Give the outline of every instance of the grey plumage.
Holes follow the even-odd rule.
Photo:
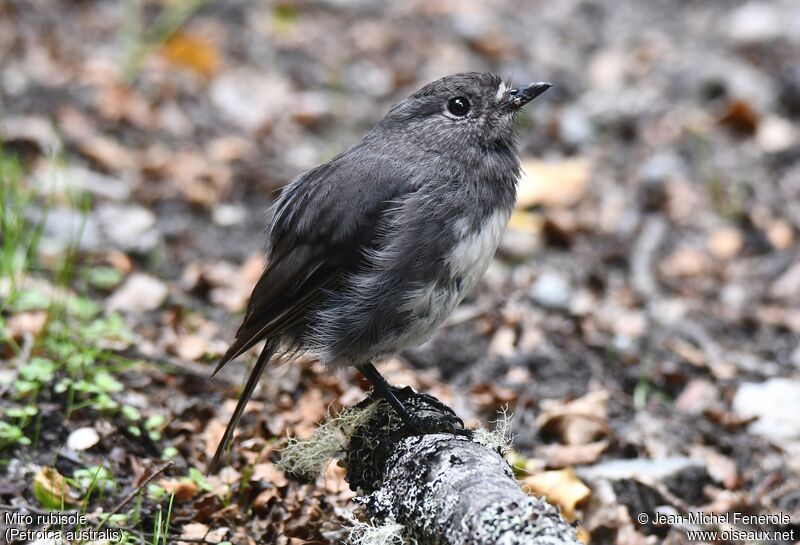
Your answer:
[[[331,367],[362,366],[380,357],[422,343],[451,312],[486,270],[515,202],[519,165],[513,118],[520,107],[550,86],[537,83],[519,90],[509,89],[496,75],[467,72],[435,81],[393,107],[359,142],[330,161],[297,177],[287,186],[273,208],[269,232],[268,265],[252,294],[246,315],[234,341],[215,371],[262,340],[268,343],[246,387],[212,464],[216,465],[266,362],[279,348],[309,352]]]

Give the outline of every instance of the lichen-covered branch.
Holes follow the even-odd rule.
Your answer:
[[[380,406],[365,423],[356,429],[350,440],[344,459],[351,487],[365,494],[358,499],[370,523],[376,526],[385,524],[402,525],[402,537],[408,543],[446,545],[502,545],[579,544],[574,528],[561,517],[556,508],[523,492],[513,475],[510,467],[496,449],[466,437],[447,433],[411,436],[388,406]],[[406,405],[420,416],[453,413],[432,398],[405,388],[398,392]],[[364,405],[383,402],[367,399]]]

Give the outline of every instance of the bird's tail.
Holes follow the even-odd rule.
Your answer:
[[[252,394],[266,366],[269,362],[277,349],[278,342],[268,340],[248,378],[232,416],[227,426],[223,436],[218,446],[208,469],[209,472],[215,472],[219,465],[221,458],[225,452],[232,438],[237,425]]]

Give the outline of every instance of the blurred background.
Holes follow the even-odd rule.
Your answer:
[[[684,542],[683,529],[639,524],[634,517],[661,505],[712,512],[789,513],[793,521],[777,529],[798,529],[800,515],[800,241],[800,3],[794,1],[620,0],[383,2],[328,0],[270,2],[174,0],[78,1],[10,1],[0,2],[0,171],[2,195],[0,430],[0,504],[46,504],[31,488],[45,466],[69,481],[75,500],[91,498],[89,512],[100,513],[135,488],[164,460],[174,460],[136,515],[116,522],[134,542],[156,532],[220,542],[327,543],[342,539],[352,497],[336,464],[311,485],[288,480],[274,466],[283,435],[308,436],[328,411],[357,403],[367,389],[355,371],[329,375],[310,362],[271,369],[243,421],[230,468],[207,478],[200,477],[233,407],[244,365],[212,383],[203,378],[231,339],[262,266],[266,211],[283,184],[355,143],[395,103],[431,80],[459,71],[491,71],[518,84],[547,79],[555,87],[528,107],[518,122],[523,166],[518,205],[485,281],[429,343],[385,364],[389,380],[432,392],[474,423],[488,424],[505,405],[514,416],[515,469],[526,484],[562,507],[595,543]],[[104,498],[88,489],[80,471],[103,466],[110,484]],[[172,527],[162,529],[161,506],[183,486]]]

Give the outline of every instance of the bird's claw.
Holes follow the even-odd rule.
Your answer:
[[[421,435],[437,433],[445,433],[469,437],[470,433],[469,430],[465,429],[463,421],[455,415],[441,414],[434,415],[422,417],[418,416],[414,416],[411,422],[408,423],[408,427],[415,432]]]

